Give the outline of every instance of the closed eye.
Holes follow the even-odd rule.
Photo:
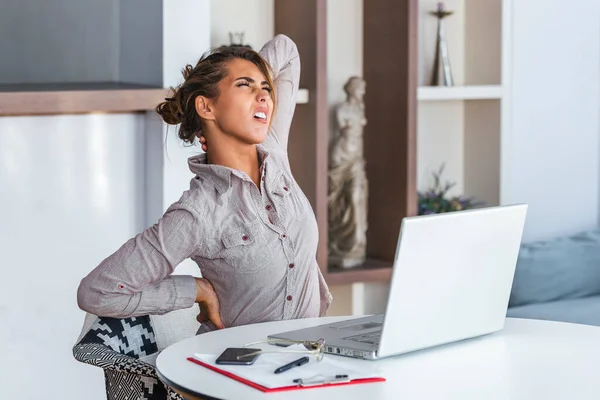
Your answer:
[[[254,79],[247,77],[241,77],[236,79],[236,87],[240,87],[244,86],[246,87],[250,87],[250,85],[256,82]],[[269,93],[273,92],[271,86],[267,84],[267,81],[262,81],[264,82],[261,82],[262,87],[260,89],[265,90]]]

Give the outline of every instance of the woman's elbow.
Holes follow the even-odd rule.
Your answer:
[[[90,281],[89,277],[87,277],[82,279],[79,285],[77,292],[77,299],[78,307],[82,310],[95,315],[101,315],[99,306],[100,304],[98,293],[94,288]]]
[[[103,293],[95,287],[91,278],[86,276],[80,283],[77,292],[77,302],[80,309],[96,316],[113,317],[117,318],[122,317],[118,311],[122,311],[122,307],[118,307],[116,303],[122,303],[121,299],[116,299],[114,295]]]
[[[277,34],[274,38],[275,41],[285,49],[287,53],[297,54],[298,53],[298,49],[296,44],[290,37],[285,35],[286,34]]]

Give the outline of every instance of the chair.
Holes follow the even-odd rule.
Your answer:
[[[162,350],[175,342],[194,335],[200,326],[196,319],[200,309],[196,306],[186,310],[179,310],[159,316],[149,315],[121,319],[102,317],[87,314],[82,331],[73,350],[74,357],[81,362],[102,368],[104,372],[107,400],[131,400],[135,399],[146,400],[184,400],[182,397],[161,381],[156,372],[155,359]]]

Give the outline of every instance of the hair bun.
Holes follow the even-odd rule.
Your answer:
[[[156,107],[156,111],[162,118],[167,124],[175,125],[180,123],[183,115],[180,105],[178,104],[177,97],[176,96],[172,97],[168,97]],[[177,94],[177,92],[174,93]]]
[[[193,73],[194,71],[194,69],[190,64],[186,65],[182,71],[183,76],[186,81]]]

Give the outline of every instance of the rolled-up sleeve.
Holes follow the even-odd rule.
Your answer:
[[[176,203],[170,207],[157,223],[129,240],[114,253],[105,259],[81,281],[77,294],[78,305],[83,310],[98,316],[121,318],[149,314],[162,314],[178,309],[191,307],[196,299],[196,285],[194,276],[170,275],[177,265],[194,254],[197,250],[200,239],[200,226],[199,215],[193,208],[181,203]]]

